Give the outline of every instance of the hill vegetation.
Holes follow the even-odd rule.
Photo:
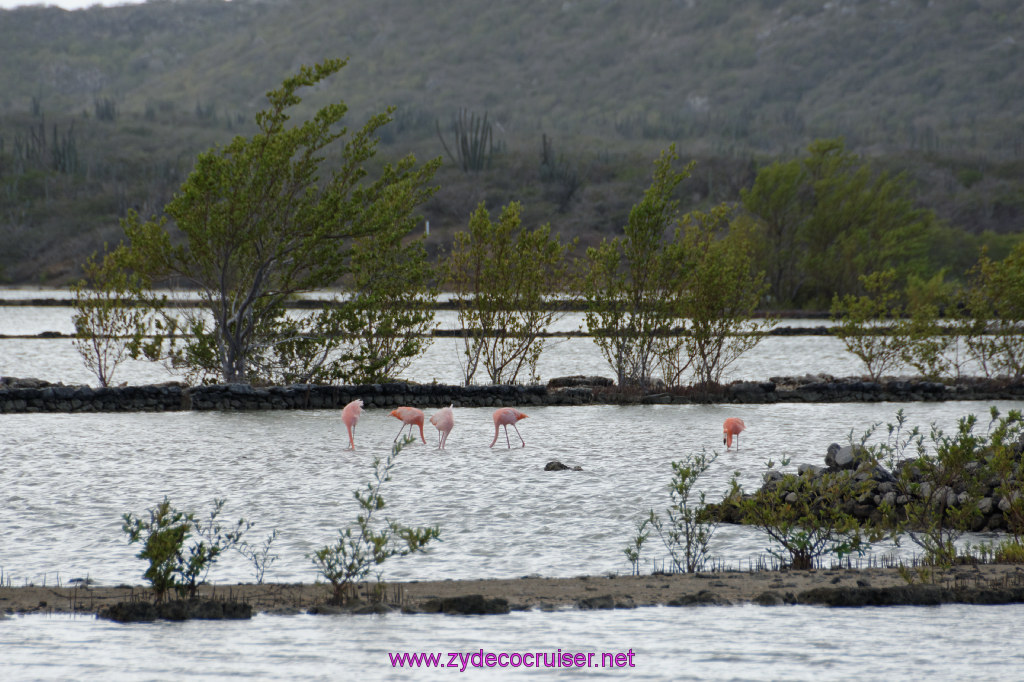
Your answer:
[[[339,98],[348,103],[352,128],[386,106],[395,105],[394,122],[382,129],[381,164],[413,152],[422,160],[444,155],[437,193],[425,207],[432,255],[446,250],[482,200],[491,209],[519,200],[524,225],[550,224],[563,238],[578,237],[580,249],[619,232],[650,179],[653,161],[670,143],[698,165],[678,190],[686,210],[737,200],[763,166],[803,155],[816,138],[837,137],[881,171],[906,172],[915,200],[965,236],[945,245],[948,262],[986,242],[1005,249],[998,236],[1020,233],[1024,217],[1024,60],[1024,6],[1015,0],[749,0],[725,3],[702,0],[661,0],[641,4],[612,0],[482,4],[461,0],[425,5],[414,0],[316,2],[312,0],[160,0],[140,5],[73,11],[35,7],[0,12],[0,282],[62,283],[78,275],[85,255],[121,238],[118,220],[134,209],[145,218],[160,212],[186,178],[199,152],[253,131],[253,116],[265,103],[263,95],[299,67],[331,57],[351,57],[345,73],[303,98],[309,112]],[[456,151],[456,125],[485,122],[491,135],[477,167],[467,167]]]

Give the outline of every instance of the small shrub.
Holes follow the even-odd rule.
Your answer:
[[[441,529],[437,526],[418,528],[404,526],[389,518],[379,524],[374,515],[384,509],[385,503],[380,490],[389,479],[398,454],[412,439],[407,437],[394,445],[386,460],[374,457],[374,481],[366,485],[365,491],[356,490],[353,494],[359,505],[360,510],[355,523],[339,531],[338,541],[332,545],[327,545],[315,551],[310,558],[320,574],[332,584],[334,601],[343,604],[355,598],[355,586],[389,558],[424,551],[429,542],[439,539]],[[382,568],[376,572],[377,588],[375,595],[382,596]]]
[[[162,602],[173,588],[182,597],[194,598],[198,585],[205,581],[210,569],[224,551],[236,545],[252,524],[240,519],[234,529],[227,532],[217,520],[226,500],[215,500],[213,509],[207,519],[197,519],[194,513],[176,510],[165,495],[163,502],[148,510],[148,519],[129,513],[123,515],[122,531],[127,535],[129,544],[140,542],[144,545],[136,557],[149,561],[149,567],[143,575],[153,587],[155,601]],[[190,538],[193,542],[185,547]]]
[[[640,575],[640,562],[643,546],[649,537],[650,532],[647,528],[650,522],[649,518],[637,520],[635,525],[636,531],[635,535],[630,544],[625,547],[623,551],[631,565],[631,575]]]
[[[257,584],[263,584],[265,571],[279,556],[270,553],[271,546],[278,536],[278,532],[275,528],[259,546],[256,546],[244,541],[240,543],[236,546],[236,550],[252,563],[255,572],[255,576]]]
[[[788,475],[769,483],[751,495],[743,495],[734,477],[729,501],[737,506],[744,521],[763,530],[776,545],[767,548],[768,553],[786,563],[793,569],[806,570],[813,569],[818,558],[835,553],[841,561],[847,555],[864,552],[870,543],[880,536],[880,530],[862,527],[854,516],[845,511],[844,499],[858,496],[867,490],[868,482],[857,482],[849,470],[823,474],[816,478],[804,475]]]
[[[673,476],[669,486],[671,504],[666,510],[664,519],[652,509],[646,522],[657,532],[668,552],[674,569],[680,572],[695,572],[702,569],[707,559],[710,541],[718,526],[718,522],[709,520],[705,510],[705,492],[701,491],[694,497],[694,485],[717,458],[717,452],[710,456],[703,452],[696,455],[688,455],[682,460],[672,462]]]

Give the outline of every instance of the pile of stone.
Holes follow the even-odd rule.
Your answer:
[[[942,508],[958,508],[967,504],[976,504],[980,513],[975,517],[971,531],[1006,530],[1009,525],[1005,513],[1010,508],[1010,500],[1002,497],[997,490],[1001,482],[998,476],[981,471],[981,460],[969,466],[981,482],[981,488],[972,495],[964,483],[935,487],[934,483],[925,479],[912,459],[901,462],[891,470],[878,465],[861,446],[832,443],[828,448],[824,459],[825,465],[800,464],[795,475],[772,469],[765,474],[762,492],[791,489],[814,490],[816,482],[825,483],[826,475],[833,484],[837,475],[850,483],[850,494],[841,497],[842,509],[860,521],[878,523],[883,520],[882,505],[895,511],[898,518],[905,518],[904,508],[915,496],[919,499],[931,499]],[[727,502],[712,507],[712,511],[724,522],[742,523],[738,508]],[[1014,455],[1019,461],[1024,450],[1024,435],[1014,447]],[[784,500],[793,504],[800,498],[792,490]],[[793,486],[793,477],[801,477],[805,485]],[[918,486],[914,491],[908,483],[901,483],[901,478]]]

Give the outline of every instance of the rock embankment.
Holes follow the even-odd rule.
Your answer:
[[[460,407],[613,404],[773,403],[788,402],[901,402],[955,400],[1024,400],[1024,383],[982,379],[964,379],[954,385],[903,378],[868,381],[857,378],[837,378],[826,375],[808,375],[801,377],[775,377],[763,382],[736,382],[713,390],[652,388],[619,390],[609,378],[576,376],[556,378],[544,385],[463,386],[401,382],[351,386],[302,385],[258,387],[245,384],[189,386],[176,382],[142,386],[100,387],[54,383],[37,379],[0,378],[0,413],[228,410],[338,409],[358,397],[370,408],[399,406],[439,407],[451,404]]]
[[[904,520],[907,504],[926,501],[939,507],[945,513],[969,505],[976,507],[976,513],[972,513],[971,531],[1000,531],[1009,529],[1011,501],[1000,493],[1005,490],[1019,488],[1022,482],[1020,478],[1011,478],[1004,482],[996,473],[986,469],[981,454],[977,462],[968,465],[973,481],[959,479],[946,485],[928,479],[912,458],[899,462],[890,470],[873,460],[868,451],[856,445],[841,446],[834,442],[828,448],[824,458],[824,466],[800,463],[796,473],[784,473],[774,468],[765,473],[761,493],[778,493],[788,503],[797,503],[802,495],[816,496],[821,489],[828,487],[838,490],[833,502],[842,506],[843,511],[863,523],[883,524],[890,515]],[[708,510],[726,523],[744,523],[739,507],[727,499],[720,504],[709,505]],[[1024,434],[1020,441],[1010,446],[1019,469],[1024,454]]]

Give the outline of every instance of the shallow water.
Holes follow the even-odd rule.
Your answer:
[[[863,364],[846,350],[838,339],[825,336],[770,336],[726,369],[722,381],[745,380],[763,381],[770,377],[826,372],[836,377],[863,374]],[[88,372],[69,338],[0,338],[0,376],[32,377],[65,383],[96,384],[96,378]],[[536,370],[542,383],[556,376],[576,374],[614,376],[592,339],[584,337],[553,337],[545,340],[546,345]],[[435,382],[460,385],[464,382],[461,340],[453,338],[439,337],[402,373],[402,377],[423,383]],[[48,331],[69,334],[74,332],[70,308],[32,306],[0,307],[0,335],[32,336]],[[127,360],[116,370],[115,383],[126,381],[132,384],[157,383],[181,378],[160,363]],[[569,313],[552,327],[552,331],[569,332],[585,327],[583,313]],[[458,329],[456,314],[451,311],[438,311],[436,320],[440,329]],[[794,327],[829,325],[828,320],[786,319],[783,324]],[[475,381],[486,383],[488,377],[481,367]]]
[[[1020,646],[1024,606],[961,606],[840,609],[801,606],[747,607],[645,608],[627,611],[515,612],[506,616],[460,617],[430,615],[342,616],[257,616],[251,621],[166,623],[123,625],[71,616],[29,616],[0,621],[0,647],[6,679],[136,680],[141,679],[222,679],[231,677],[267,680],[405,679],[484,679],[496,676],[536,679],[611,677],[656,680],[679,680],[1018,679],[1024,659]],[[600,665],[603,653],[624,653],[625,668],[579,668],[473,667],[471,655],[478,652],[547,654],[594,653],[593,664]],[[389,653],[440,653],[437,660],[450,668],[393,669]],[[453,660],[449,652],[464,654]]]
[[[387,652],[634,651],[635,668],[616,670],[502,669],[496,672],[536,677],[612,675],[643,679],[688,679],[1011,678],[1019,677],[1022,606],[830,610],[819,608],[742,606],[597,612],[530,612],[483,618],[397,615],[378,617],[258,616],[248,623],[191,622],[124,626],[78,616],[26,616],[0,621],[0,667],[4,679],[161,679],[241,677],[259,679],[409,678],[410,671],[392,670]],[[667,504],[671,461],[691,452],[721,450],[721,423],[726,416],[741,416],[747,424],[738,451],[722,452],[701,484],[712,501],[722,495],[735,471],[746,488],[758,485],[766,460],[821,464],[826,448],[904,410],[911,424],[951,429],[964,414],[986,415],[989,405],[975,402],[924,403],[551,407],[530,409],[520,428],[526,448],[487,447],[494,436],[489,409],[458,409],[448,451],[438,451],[428,423],[428,445],[417,443],[404,450],[384,495],[389,513],[406,525],[440,524],[443,539],[426,554],[387,563],[385,580],[628,573],[624,553],[637,519]],[[251,542],[279,530],[267,582],[315,581],[309,552],[330,542],[357,511],[351,493],[370,479],[372,457],[386,454],[400,425],[383,410],[367,410],[356,429],[357,451],[346,451],[347,436],[336,411],[221,413],[33,414],[0,416],[0,572],[8,584],[54,584],[87,577],[101,584],[141,584],[144,567],[120,530],[122,513],[143,513],[167,495],[177,507],[206,514],[214,498],[226,498],[223,520],[252,520]],[[827,370],[834,375],[857,374],[861,369],[833,338],[772,336],[735,366],[731,377],[754,379]],[[91,382],[68,339],[1,339],[0,375],[31,376],[68,383]],[[590,339],[572,339],[555,344],[540,364],[542,378],[575,373],[610,375]],[[712,555],[730,567],[745,568],[764,554],[768,541],[754,529],[722,526],[712,541]],[[0,308],[0,333],[33,333],[69,323],[67,308]],[[408,373],[411,378],[459,383],[458,350],[452,339],[439,339]],[[213,582],[253,581],[255,571],[241,556],[229,552],[208,577]],[[173,378],[159,365],[131,362],[118,380],[145,383]],[[420,671],[415,677],[491,676],[495,669]],[[550,459],[583,466],[583,472],[543,472]],[[645,573],[665,554],[651,540],[644,564]],[[875,556],[914,552],[882,544],[874,547]],[[1004,402],[999,409],[1024,408],[1024,402]],[[31,311],[14,320],[9,311]]]
[[[969,402],[907,404],[820,404],[537,407],[518,426],[527,447],[507,448],[503,432],[494,448],[490,408],[457,408],[447,451],[436,450],[436,431],[427,423],[428,444],[416,443],[403,450],[384,494],[391,515],[408,525],[441,525],[443,541],[428,554],[388,564],[387,577],[409,579],[579,575],[628,570],[622,549],[632,536],[635,519],[667,505],[671,461],[691,452],[721,450],[721,423],[726,416],[741,416],[747,425],[737,449],[721,454],[701,483],[711,501],[722,497],[735,471],[746,488],[758,485],[766,461],[822,464],[828,444],[858,437],[873,423],[892,419],[902,406],[910,423],[952,430],[961,415],[987,410],[987,405]],[[337,411],[133,413],[97,414],[23,414],[3,416],[4,440],[0,448],[0,525],[6,537],[0,563],[7,578],[37,582],[89,577],[102,583],[141,582],[142,564],[119,530],[124,512],[142,513],[167,495],[176,506],[206,514],[214,498],[227,498],[222,520],[245,518],[256,524],[249,537],[254,540],[277,528],[277,560],[267,572],[267,581],[310,581],[316,576],[306,555],[329,542],[357,511],[351,492],[370,480],[372,458],[387,453],[401,425],[384,410],[366,410],[356,429],[356,452],[346,451],[347,437]],[[722,526],[713,540],[713,553],[729,565],[742,567],[767,547],[764,538],[751,528]],[[210,576],[217,581],[252,580],[252,572],[239,555],[229,554]],[[544,463],[555,459],[584,468],[581,472],[545,472]],[[1001,410],[1024,407],[1021,402],[999,404]],[[519,446],[514,429],[508,439]]]

